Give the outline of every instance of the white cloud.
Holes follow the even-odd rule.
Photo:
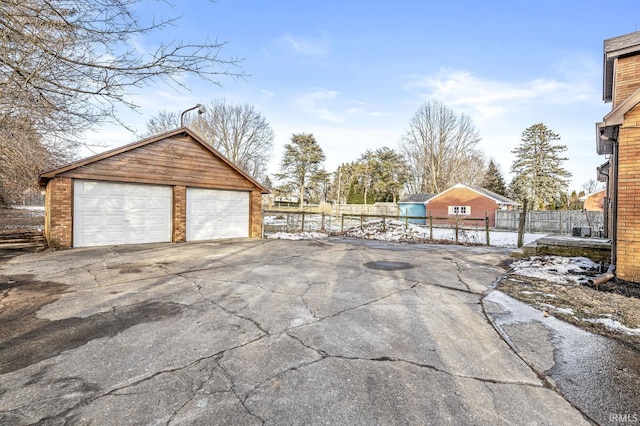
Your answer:
[[[469,115],[478,123],[507,114],[532,104],[541,103],[547,104],[566,105],[576,102],[584,102],[598,97],[592,87],[584,80],[563,81],[556,79],[541,78],[520,82],[501,81],[477,77],[471,72],[460,70],[442,70],[435,75],[410,78],[409,82],[404,85],[404,89],[410,91],[416,91],[426,98],[440,99],[446,104],[456,109],[460,109]]]
[[[294,100],[294,105],[309,114],[330,122],[339,123],[343,121],[344,115],[340,113],[332,111],[326,107],[320,105],[325,102],[333,100],[339,96],[340,92],[323,89],[320,89],[312,92],[306,93]]]
[[[327,54],[329,50],[329,41],[327,36],[323,33],[320,37],[310,37],[296,36],[289,34],[284,35],[277,40],[278,44],[282,44],[295,53],[306,56],[323,56]]]

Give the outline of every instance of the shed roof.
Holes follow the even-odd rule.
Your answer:
[[[582,196],[583,197],[579,197],[579,200],[582,201],[586,201],[588,198],[598,194],[606,191],[606,188],[603,188],[599,190]]]
[[[493,200],[497,203],[503,205],[519,205],[521,204],[508,198],[491,191],[484,188],[472,185],[461,184],[457,184],[436,195],[425,202],[426,205],[432,200],[437,198],[450,191],[459,188],[466,188],[478,193],[484,196]]]
[[[63,173],[75,170],[121,154],[177,136],[187,136],[196,143],[201,146],[252,184],[256,186],[262,193],[269,193],[268,189],[262,185],[206,142],[198,135],[186,127],[181,127],[174,130],[154,136],[117,148],[89,157],[76,161],[54,169],[47,170],[41,173],[39,181],[40,185],[44,187],[48,181]]]
[[[422,204],[426,202],[428,200],[436,195],[437,194],[432,194],[428,193],[430,194],[409,194],[404,196],[400,199],[398,203],[418,203]]]
[[[640,31],[635,32],[604,40],[604,52],[603,99],[606,102],[611,102],[613,93],[614,67],[614,62],[617,57],[629,56],[640,53]]]

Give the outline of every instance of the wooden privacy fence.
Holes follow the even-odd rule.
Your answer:
[[[433,228],[445,228],[454,230],[454,240],[458,244],[460,231],[484,229],[486,245],[490,245],[490,232],[488,215],[483,218],[455,217],[413,216],[362,214],[343,214],[336,216],[318,213],[299,211],[264,210],[263,215],[263,227],[265,234],[271,234],[277,232],[308,232],[319,231],[329,233],[342,233],[349,228],[358,227],[362,230],[367,222],[373,219],[381,220],[383,233],[387,231],[387,222],[393,220],[403,222],[406,229],[410,224],[410,220],[417,219],[425,221],[426,225],[420,226],[429,229],[429,239],[433,240]],[[478,222],[478,227],[470,228],[470,222]],[[438,225],[434,227],[434,222]],[[413,226],[419,225],[411,224]]]
[[[543,233],[572,234],[573,228],[584,227],[591,227],[592,235],[597,236],[604,230],[604,217],[603,212],[579,210],[554,210],[552,211],[528,211],[525,221],[525,232],[536,233],[536,232]],[[517,231],[521,211],[503,211],[497,210],[495,220],[495,229]]]
[[[377,203],[373,204],[334,204],[332,207],[332,212],[336,217],[344,214],[351,215],[359,215],[363,214],[366,215],[389,216],[394,216],[399,214],[399,208],[397,203]]]

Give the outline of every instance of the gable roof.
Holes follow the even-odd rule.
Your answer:
[[[424,203],[426,204],[435,199],[452,190],[462,188],[466,188],[488,198],[492,199],[494,201],[498,204],[505,205],[519,205],[521,204],[508,198],[491,191],[484,188],[479,187],[471,185],[461,184],[457,184],[453,186],[429,199]]]
[[[409,194],[404,196],[397,202],[400,203],[418,203],[422,204],[428,200],[436,195],[437,194]]]
[[[615,59],[625,56],[629,56],[640,53],[640,31],[639,31],[604,40],[604,50],[603,95],[604,102],[611,102],[613,94],[614,68]]]
[[[605,191],[606,189],[607,188],[603,188],[599,190],[589,194],[587,194],[579,198],[580,201],[585,201],[590,197]]]
[[[602,125],[599,127],[607,127],[611,126],[622,125],[624,119],[624,115],[626,114],[637,105],[640,103],[640,89],[638,89],[623,101],[618,104],[614,109],[605,116],[604,116]]]
[[[40,174],[39,183],[41,187],[44,187],[48,181],[63,173],[75,170],[121,154],[177,136],[187,136],[228,166],[252,184],[256,186],[262,193],[269,193],[268,189],[262,185],[206,142],[198,135],[186,127],[181,127],[174,130],[157,135],[92,156],[73,162],[57,168],[44,171]]]

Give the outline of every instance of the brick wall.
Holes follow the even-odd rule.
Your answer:
[[[250,228],[249,237],[254,238],[262,238],[262,196],[261,192],[257,191],[252,191],[250,195]]]
[[[45,235],[50,246],[56,248],[68,248],[72,246],[73,238],[72,225],[73,201],[73,180],[69,178],[56,178],[49,181],[46,187],[45,216]]]
[[[617,220],[617,266],[616,273],[620,278],[640,283],[640,137],[640,109],[640,104],[626,114],[623,124],[620,128],[619,135],[618,199]]]
[[[173,221],[172,242],[186,242],[186,186],[173,186]]]
[[[640,88],[640,54],[628,57],[618,59],[615,68],[615,79],[614,96],[612,108],[614,108],[626,99],[637,90]]]
[[[434,199],[430,200],[426,206],[427,214],[436,217],[456,217],[448,214],[448,206],[471,206],[471,214],[466,217],[475,218],[485,218],[485,214],[488,213],[490,223],[489,224],[490,228],[495,226],[495,212],[497,208],[496,202],[476,192],[466,188],[454,188],[449,191]],[[468,225],[477,226],[484,226],[484,222],[476,221],[469,221]]]

